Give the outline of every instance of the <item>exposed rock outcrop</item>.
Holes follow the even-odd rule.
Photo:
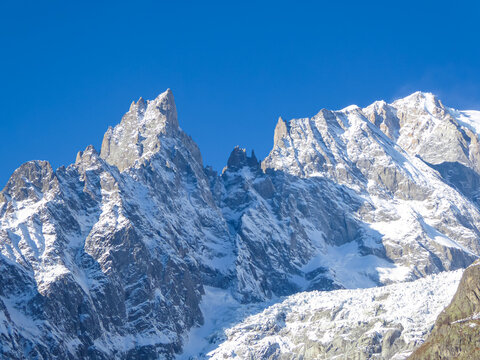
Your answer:
[[[432,332],[424,344],[413,353],[409,360],[444,360],[451,359],[468,360],[480,358],[480,261],[477,261],[465,270],[457,290],[450,304],[441,312],[436,321]]]

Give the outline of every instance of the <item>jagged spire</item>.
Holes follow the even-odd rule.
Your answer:
[[[39,200],[39,192],[45,192],[54,187],[58,186],[52,166],[48,161],[34,160],[25,163],[15,170],[2,191],[3,195],[16,200],[17,201],[22,201],[29,198]]]
[[[280,144],[280,140],[286,136],[288,135],[288,127],[287,123],[283,120],[281,116],[280,116],[276,125],[274,135],[274,147]]]
[[[158,96],[153,101],[149,101],[147,106],[146,115],[145,114],[146,121],[157,120],[164,120],[165,124],[165,128],[171,131],[176,131],[179,127],[177,116],[177,112],[174,97],[172,91],[168,88],[167,90]]]
[[[84,151],[78,151],[76,159],[75,164],[78,168],[82,169],[86,169],[96,167],[100,166],[99,165],[99,155],[95,148],[94,149],[93,145],[88,145]]]
[[[246,149],[236,146],[231,153],[227,162],[227,168],[232,170],[236,170],[240,169],[245,166],[248,166],[252,168],[257,168],[260,166],[259,162],[256,157],[253,149],[250,157],[246,155]]]
[[[246,149],[240,148],[239,146],[235,146],[235,147],[231,153],[227,162],[227,167],[230,169],[238,169],[244,166],[247,162]]]
[[[118,167],[121,171],[131,166],[141,157],[146,153],[153,153],[158,151],[160,145],[159,140],[160,135],[175,137],[179,130],[176,107],[172,91],[168,89],[152,101],[145,101],[141,96],[136,103],[132,103],[129,110],[123,117],[121,123],[114,128],[109,128],[105,134],[101,150],[101,157],[109,163]]]

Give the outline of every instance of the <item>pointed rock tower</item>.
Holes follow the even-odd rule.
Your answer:
[[[140,158],[153,153],[157,152],[161,145],[160,139],[162,135],[175,136],[179,130],[176,108],[173,95],[169,88],[164,93],[160,94],[157,98],[151,101],[144,101],[141,97],[137,103],[132,103],[129,110],[123,117],[121,123],[114,128],[109,128],[105,134],[102,144],[101,152],[101,156],[107,163],[117,166],[120,172],[131,166]]]

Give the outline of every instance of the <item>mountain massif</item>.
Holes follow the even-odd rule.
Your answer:
[[[211,357],[202,348],[195,354],[195,339],[201,342],[219,330],[220,323],[211,322],[208,301],[217,302],[217,314],[234,307],[245,315],[238,322],[240,331],[247,313],[300,292],[311,291],[311,295],[293,295],[294,302],[310,302],[309,311],[332,320],[348,307],[318,306],[317,296],[334,296],[344,302],[357,296],[345,290],[390,285],[383,290],[356,290],[360,296],[374,296],[380,308],[403,310],[383,302],[389,294],[425,284],[424,299],[440,285],[433,274],[467,268],[480,254],[480,112],[455,110],[446,106],[432,94],[418,92],[389,104],[380,100],[365,108],[351,106],[338,111],[322,110],[313,117],[285,121],[280,118],[275,128],[273,149],[262,162],[239,147],[234,149],[222,174],[204,166],[198,145],[180,128],[172,92],[168,90],[153,100],[133,102],[119,124],[105,133],[100,154],[91,145],[78,154],[74,164],[54,170],[47,161],[30,161],[15,170],[0,195],[0,357],[15,359],[162,359]],[[355,341],[336,341],[336,351],[323,349],[341,333],[326,334],[315,321],[302,315],[311,332],[304,330],[288,351],[278,345],[273,352],[243,358],[311,358],[342,354],[353,348]],[[384,358],[407,355],[423,341],[429,330],[424,325],[417,335],[401,320],[372,315],[395,329],[382,334],[362,356],[382,353],[382,341],[392,346],[384,346]],[[432,309],[422,310],[429,316],[416,318],[431,323],[453,295],[448,289]],[[269,312],[264,321],[288,324],[290,306],[278,305],[284,315]],[[455,289],[460,275],[443,275]],[[377,326],[368,322],[366,329],[352,329],[362,336]],[[315,351],[297,355],[307,347],[299,343],[315,343]],[[211,333],[199,336],[199,328]],[[221,343],[210,337],[209,345]],[[270,335],[277,331],[265,326]],[[375,304],[367,310],[375,313]]]

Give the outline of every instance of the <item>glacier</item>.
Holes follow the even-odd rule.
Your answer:
[[[385,286],[362,289],[306,292],[292,295],[281,301],[241,320],[236,325],[217,330],[217,337],[212,341],[213,349],[205,348],[203,356],[198,358],[213,359],[263,359],[267,358],[312,359],[338,358],[357,359],[406,359],[418,345],[423,342],[441,311],[446,307],[453,296],[462,274],[461,270],[431,275],[412,282],[397,283]]]

